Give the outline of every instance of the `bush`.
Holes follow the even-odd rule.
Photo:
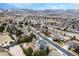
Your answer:
[[[25,55],[30,56],[32,55],[33,51],[33,50],[30,46],[28,49],[24,50]]]
[[[79,46],[78,48],[73,51],[76,52],[79,56]]]
[[[31,37],[34,38],[36,38],[36,36],[32,33],[31,32]]]
[[[33,49],[30,47],[27,49],[23,49],[24,54],[28,56],[47,56],[49,52],[49,48],[48,48],[45,50],[39,49],[41,50],[35,51],[33,53]]]
[[[8,24],[6,23],[1,24],[4,26],[5,26]]]
[[[12,31],[10,27],[8,25],[7,30],[7,32],[12,33]]]
[[[35,51],[32,55],[33,56],[40,56],[40,55],[39,51]]]
[[[32,42],[32,39],[36,37],[32,32],[30,36],[23,36],[20,40],[21,43],[28,42]]]
[[[31,55],[36,56],[46,56],[46,54],[45,50],[38,50],[40,51],[36,51]]]
[[[50,54],[49,53],[49,47],[47,47],[46,51],[46,55]]]
[[[72,40],[76,40],[76,37],[74,36],[70,39]]]
[[[25,25],[28,25],[27,21],[26,23],[25,21]]]
[[[25,36],[21,38],[20,41],[21,43],[28,42],[32,42],[32,37]]]
[[[0,26],[0,31],[2,34],[3,30],[5,30],[5,27],[4,26]]]
[[[24,33],[20,30],[16,30],[16,36],[19,36]]]
[[[31,55],[36,56],[47,56],[49,52],[49,48],[48,48],[45,50],[39,49],[41,50],[36,51]]]

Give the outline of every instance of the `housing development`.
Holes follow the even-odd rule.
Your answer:
[[[40,10],[24,9],[0,9],[0,56],[79,56],[79,10]]]

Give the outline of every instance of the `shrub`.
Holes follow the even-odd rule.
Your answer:
[[[37,51],[36,51],[31,55],[36,56],[47,56],[49,52],[49,48],[48,48],[45,50],[41,49]]]
[[[21,38],[20,41],[21,43],[28,42],[32,42],[32,37],[25,36]]]
[[[32,55],[33,51],[33,50],[30,46],[28,49],[24,50],[25,55],[30,56]]]
[[[16,30],[16,36],[19,36],[24,33],[20,30]]]
[[[3,30],[5,30],[5,27],[4,26],[0,26],[0,31],[2,34]]]

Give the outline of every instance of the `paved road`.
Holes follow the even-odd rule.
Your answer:
[[[47,38],[43,36],[42,35],[37,33],[35,30],[31,29],[33,32],[48,42],[55,47],[68,56],[76,56],[74,55],[68,51],[58,45],[52,41],[51,41]]]

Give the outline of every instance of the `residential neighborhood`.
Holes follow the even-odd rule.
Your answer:
[[[79,12],[79,10],[39,10],[23,9],[1,9],[0,16],[0,56],[79,56],[79,13],[76,12]]]

